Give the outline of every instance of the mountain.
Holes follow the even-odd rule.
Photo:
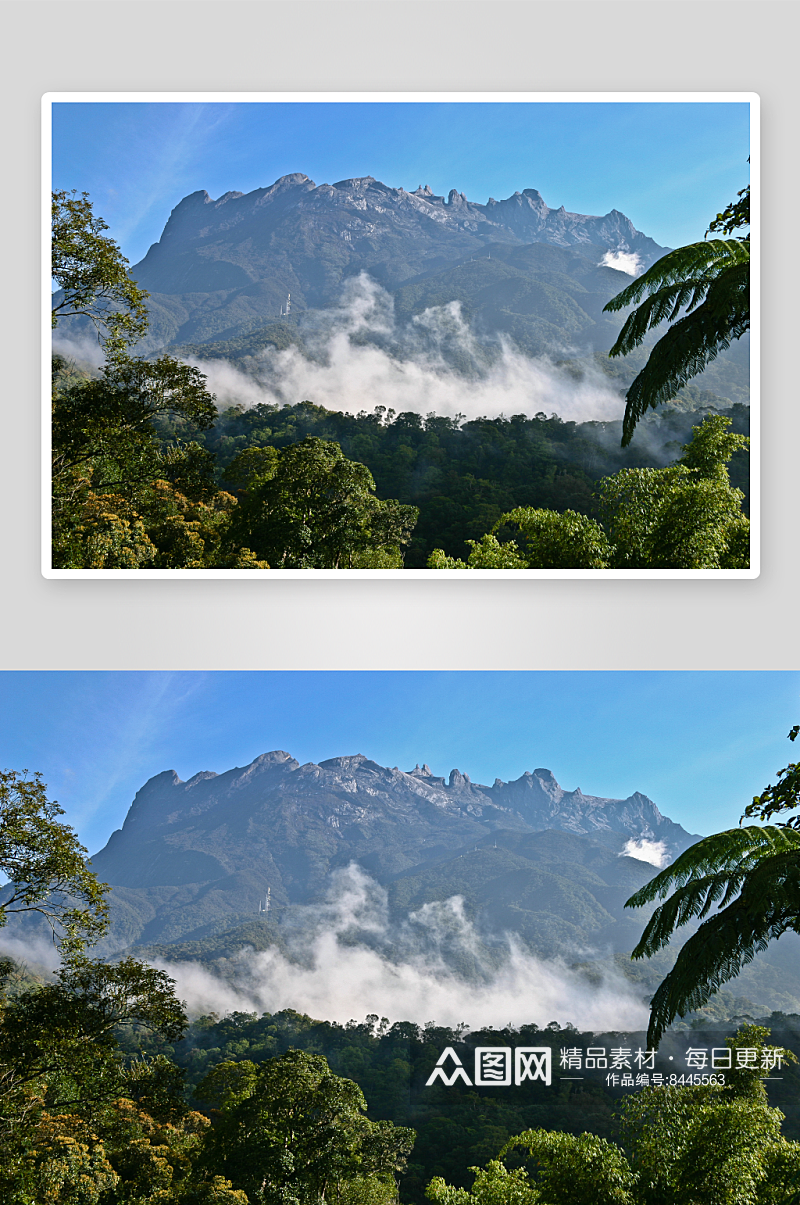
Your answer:
[[[622,394],[643,364],[658,332],[649,332],[642,347],[618,362],[606,358],[626,315],[602,313],[606,303],[668,250],[641,232],[618,209],[598,217],[549,208],[537,190],[529,188],[503,200],[477,204],[453,189],[445,199],[423,186],[412,192],[388,186],[370,176],[319,185],[299,172],[246,194],[231,191],[214,200],[202,189],[183,198],[171,212],[161,237],[131,270],[132,277],[149,292],[149,333],[136,350],[150,356],[165,351],[190,360],[223,359],[281,391],[274,356],[297,349],[307,359],[329,363],[335,339],[343,335],[350,344],[375,344],[395,360],[445,366],[469,378],[481,377],[507,344],[530,356],[580,361],[594,354]],[[705,372],[705,386],[718,396],[721,406],[748,400],[748,350],[746,338],[724,353]],[[76,340],[93,334],[85,317],[61,319],[56,336]],[[304,401],[299,382],[284,401]]]
[[[459,291],[472,295],[494,289],[494,308],[521,294],[521,315],[542,304],[551,322],[555,311],[558,340],[563,344],[575,330],[575,292],[587,291],[579,280],[601,265],[605,255],[625,255],[645,268],[666,252],[616,210],[598,218],[549,208],[535,189],[527,189],[504,200],[477,205],[453,189],[445,200],[425,186],[410,193],[366,177],[319,185],[298,172],[250,193],[228,192],[214,200],[202,189],[182,199],[171,213],[160,239],[131,270],[132,277],[150,293],[151,331],[144,349],[237,339],[287,315],[292,318],[339,304],[345,282],[363,273],[391,293],[404,285],[430,282],[422,289],[452,301]],[[496,279],[510,252],[537,244],[569,253],[540,263],[520,261],[504,272],[523,279],[510,282]],[[600,273],[602,302],[591,302],[594,313],[631,278],[610,266]],[[461,280],[449,281],[445,274],[461,268]],[[596,281],[587,292],[596,294]]]
[[[499,829],[526,832],[553,829],[593,836],[619,845],[618,838],[661,841],[672,856],[694,840],[678,825],[662,816],[653,802],[638,792],[626,800],[605,799],[562,789],[549,770],[539,769],[507,784],[497,778],[491,787],[471,783],[469,776],[454,768],[448,779],[434,776],[427,765],[405,772],[380,766],[361,754],[301,765],[285,751],[275,751],[258,756],[249,766],[222,773],[201,772],[185,783],[171,770],[151,778],[136,795],[123,826],[91,861],[99,877],[123,886],[181,885],[248,873],[260,877],[259,886],[270,886],[275,900],[305,901],[319,890],[331,870],[355,860],[381,883],[419,864],[434,862]]]
[[[635,228],[627,217],[615,210],[601,218],[550,209],[536,190],[530,188],[503,201],[477,205],[452,189],[446,201],[425,186],[411,193],[388,186],[369,176],[318,186],[305,175],[298,173],[282,177],[272,185],[246,194],[230,191],[215,201],[203,190],[188,195],[173,209],[161,238],[131,272],[144,288],[162,294],[210,293],[247,288],[264,281],[277,309],[291,290],[294,304],[302,308],[325,305],[336,299],[342,279],[364,270],[389,289],[410,278],[483,252],[487,245],[545,243],[560,247],[581,246],[598,262],[606,251],[636,254],[646,268],[666,251]]]
[[[527,772],[515,781],[480,785],[456,769],[446,778],[434,776],[425,764],[407,772],[381,766],[361,754],[301,765],[285,751],[274,751],[220,775],[203,771],[184,783],[172,770],[153,777],[138,791],[123,825],[90,861],[97,876],[112,885],[112,932],[104,947],[108,952],[132,945],[204,941],[256,920],[269,888],[271,936],[309,904],[325,899],[334,877],[353,864],[387,892],[391,914],[398,918],[422,902],[464,895],[471,914],[498,934],[506,928],[535,932],[535,911],[548,911],[548,888],[582,898],[572,919],[581,941],[622,914],[619,902],[655,872],[646,859],[652,850],[672,858],[696,839],[664,816],[650,799],[638,792],[623,801],[563,790],[548,769]],[[572,922],[563,911],[562,939]],[[490,880],[498,890],[486,892]]]
[[[274,973],[252,958],[259,950],[288,985],[300,968],[324,976],[346,974],[347,950],[357,948],[369,960],[365,982],[377,967],[409,968],[429,983],[440,973],[470,983],[489,983],[528,956],[573,966],[589,985],[615,968],[645,997],[650,995],[674,959],[680,940],[642,964],[628,960],[650,909],[629,913],[624,902],[656,873],[656,863],[668,862],[698,839],[668,818],[640,791],[621,801],[562,788],[550,770],[539,768],[510,782],[476,783],[456,768],[444,779],[423,765],[404,772],[356,755],[302,765],[285,751],[274,751],[220,774],[204,770],[183,782],[173,770],[154,775],[137,793],[121,828],[91,860],[91,869],[110,886],[110,932],[97,947],[97,955],[114,958],[123,952],[171,964],[199,963],[223,984]],[[728,987],[758,1010],[800,1011],[800,938],[790,934],[773,943]],[[39,938],[50,944],[46,927],[34,916],[11,917],[3,936],[35,952]]]

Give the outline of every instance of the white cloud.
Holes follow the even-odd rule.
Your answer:
[[[639,253],[619,250],[605,252],[599,266],[607,266],[626,273],[632,276],[637,276],[641,274],[643,266]]]
[[[653,841],[645,839],[630,839],[624,847],[619,856],[628,856],[661,868],[665,866],[669,860],[666,844],[662,841]]]
[[[426,904],[398,925],[389,923],[386,891],[356,866],[335,873],[327,903],[293,909],[293,921],[284,930],[291,956],[285,956],[274,948],[259,953],[248,948],[210,969],[197,963],[157,961],[177,983],[177,991],[193,1014],[230,1011],[273,1012],[290,1007],[318,1018],[342,1022],[372,1013],[391,1019],[456,1026],[463,1021],[473,1027],[550,1023],[554,1019],[584,1028],[629,1030],[644,1027],[649,1012],[635,990],[609,963],[592,963],[600,978],[592,983],[563,960],[546,961],[527,952],[516,937],[508,933],[500,944],[487,944],[468,918],[461,897]],[[474,968],[468,980],[453,969],[454,962]]]
[[[53,335],[52,346],[53,354],[59,354],[69,361],[74,362],[78,367],[99,368],[105,361],[104,349],[95,336],[84,335],[74,339],[57,332]]]
[[[191,359],[207,377],[220,405],[295,404],[306,399],[332,410],[356,412],[380,405],[396,410],[471,418],[514,414],[557,413],[563,420],[618,419],[625,407],[621,395],[587,357],[581,361],[581,376],[565,370],[546,357],[531,359],[503,340],[490,346],[476,338],[462,316],[458,302],[428,309],[404,326],[396,321],[392,296],[363,273],[346,283],[340,307],[315,315],[317,328],[303,327],[308,355],[294,346],[281,350],[267,348],[244,374],[227,361]],[[471,369],[467,377],[453,366],[455,360]]]
[[[0,955],[5,955],[37,972],[57,970],[61,964],[61,959],[57,948],[52,941],[38,936],[21,939],[11,937],[5,934],[0,934]]]

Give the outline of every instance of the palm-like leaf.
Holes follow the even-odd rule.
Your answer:
[[[664,946],[677,928],[695,918],[704,921],[682,948],[672,970],[663,981],[652,1000],[648,1042],[654,1047],[675,1017],[702,1006],[722,983],[733,977],[774,939],[790,929],[800,930],[800,832],[793,828],[752,826],[722,832],[699,842],[628,900],[627,906],[639,907],[657,898],[666,899],[654,912],[632,957],[648,957]],[[719,910],[704,920],[715,904]]]
[[[749,329],[749,245],[748,241],[718,239],[685,246],[667,254],[603,308],[613,312],[641,302],[626,320],[610,356],[625,355],[641,344],[647,332],[666,320],[674,324],[654,347],[646,364],[627,392],[622,444],[629,445],[636,425],[646,411],[670,399],[687,381],[704,369],[718,354]]]

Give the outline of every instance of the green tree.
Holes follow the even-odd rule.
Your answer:
[[[722,234],[729,235],[750,225],[750,185],[737,193],[737,199],[727,205],[725,209],[710,223],[707,233],[721,232]]]
[[[749,329],[749,236],[728,239],[717,239],[691,244],[668,253],[603,307],[605,311],[619,311],[635,304],[609,354],[612,358],[628,354],[642,343],[648,331],[666,320],[672,325],[651,350],[647,363],[627,390],[622,446],[630,444],[636,425],[649,408],[654,408],[674,397],[678,390]],[[707,233],[720,229],[727,233],[749,225],[749,187],[712,223]]]
[[[86,946],[106,930],[106,886],[97,882],[71,829],[61,822],[62,808],[48,798],[39,774],[0,773],[0,867],[10,879],[0,898],[0,924],[17,912],[45,918],[63,958],[54,983],[20,985],[11,959],[0,960],[0,1199],[12,1205],[119,1205],[158,1200],[163,1205],[247,1205],[246,1197],[221,1176],[205,1176],[197,1161],[209,1120],[189,1111],[184,1101],[183,1072],[164,1056],[125,1058],[120,1042],[135,1050],[138,1040],[172,1043],[182,1036],[188,1021],[166,973],[126,957],[113,965],[87,957]]]
[[[614,1144],[593,1134],[575,1135],[532,1129],[512,1138],[501,1151],[501,1158],[508,1153],[524,1151],[533,1168],[533,1177],[544,1205],[634,1205],[633,1190],[635,1179],[624,1153]]]
[[[467,541],[473,548],[466,563],[437,549],[427,561],[430,569],[525,568],[690,568],[746,568],[749,564],[749,522],[742,512],[743,492],[731,486],[727,465],[736,452],[749,446],[747,437],[729,432],[730,419],[715,414],[695,428],[690,443],[683,448],[684,456],[675,464],[662,469],[644,468],[623,469],[599,482],[602,524],[582,514],[521,507],[502,515],[490,532],[479,541]],[[497,533],[511,527],[516,538],[502,543]]]
[[[613,548],[612,566],[619,568],[746,568],[749,564],[749,522],[742,512],[743,492],[731,486],[727,465],[736,451],[749,446],[747,437],[729,432],[730,420],[716,414],[707,418],[695,431],[677,464],[661,469],[624,469],[599,483],[603,524]]]
[[[112,965],[81,957],[65,963],[57,973],[56,982],[20,992],[4,1000],[0,1014],[0,1132],[11,1132],[23,1124],[31,1108],[41,1107],[51,1113],[76,1112],[90,1121],[101,1106],[125,1094],[126,1076],[118,1054],[118,1034],[123,1027],[144,1026],[171,1041],[178,1040],[186,1026],[186,1016],[174,993],[174,984],[165,973],[128,958]],[[139,1072],[137,1092],[143,1092],[142,1076]]]
[[[40,773],[0,771],[0,870],[9,880],[0,893],[0,926],[7,924],[9,915],[20,913],[36,914],[46,921],[58,946],[66,953],[75,954],[94,942],[107,929],[106,885],[100,884],[85,863],[86,851],[71,828],[58,819],[65,814],[57,802],[49,800]]]
[[[87,192],[77,196],[75,191],[61,191],[52,193],[52,214],[51,273],[63,294],[53,303],[51,324],[56,327],[59,317],[84,316],[93,322],[107,357],[113,358],[124,353],[128,346],[146,334],[148,320],[145,302],[148,294],[137,286],[128,275],[128,262],[114,242],[103,233],[109,228],[102,218],[95,216]]]
[[[105,233],[106,223],[94,215],[86,195],[55,193],[53,199],[53,275],[63,289],[53,308],[53,326],[64,315],[83,315],[94,322],[107,359],[98,378],[79,373],[60,356],[53,357],[52,478],[53,505],[52,524],[53,565],[57,568],[198,568],[218,564],[221,535],[236,499],[217,488],[213,478],[213,456],[194,437],[212,426],[217,415],[214,397],[207,390],[205,377],[196,369],[165,355],[152,362],[130,356],[130,346],[145,333],[147,325],[146,293],[127,277],[127,262]],[[256,559],[246,552],[229,558],[230,564],[250,564]]]
[[[396,1198],[395,1174],[402,1168],[413,1143],[413,1132],[384,1122],[370,1122],[364,1115],[366,1104],[357,1084],[332,1074],[324,1057],[290,1049],[283,1057],[271,1059],[257,1068],[252,1062],[220,1063],[199,1085],[196,1096],[218,1106],[205,1164],[245,1191],[252,1205],[308,1205],[323,1201],[347,1201],[349,1196],[380,1202],[387,1187]]]
[[[502,515],[490,532],[479,541],[467,541],[472,547],[467,563],[444,555],[443,550],[435,550],[428,562],[428,568],[608,568],[612,551],[604,532],[595,520],[571,510],[560,513],[543,509],[519,507]],[[501,543],[496,536],[501,528],[512,528],[517,539]]]
[[[53,476],[57,486],[62,478],[72,479],[83,466],[90,466],[94,491],[123,494],[163,477],[197,482],[208,495],[213,489],[208,470],[214,458],[196,444],[162,453],[152,424],[163,415],[187,420],[200,431],[212,427],[216,414],[215,397],[206,391],[204,376],[195,368],[164,356],[153,362],[135,360],[107,362],[99,379],[86,379],[55,393],[53,409]]]
[[[426,1189],[426,1197],[440,1205],[534,1205],[542,1199],[538,1190],[531,1185],[527,1172],[521,1168],[510,1170],[499,1160],[490,1160],[485,1168],[473,1167],[469,1169],[474,1175],[474,1182],[470,1190],[448,1185],[443,1177],[434,1177]]]
[[[796,816],[776,825],[747,825],[713,835],[699,841],[628,900],[626,907],[641,907],[659,898],[664,901],[655,909],[632,956],[636,958],[649,957],[666,945],[678,928],[695,920],[702,922],[681,948],[673,967],[652,998],[648,1042],[656,1046],[667,1026],[677,1017],[703,1006],[713,993],[784,932],[800,930],[800,817]],[[777,784],[771,785],[747,807],[741,820],[755,816],[762,821],[800,806],[800,765],[792,763],[778,772]],[[800,729],[794,726],[788,737],[794,741]]]
[[[450,557],[467,559],[470,549],[464,541],[479,539],[504,514],[519,506],[562,512],[569,509],[597,518],[596,482],[624,467],[655,467],[664,463],[647,440],[625,450],[608,437],[618,424],[565,422],[557,417],[515,415],[460,423],[430,415],[414,427],[404,414],[389,418],[380,406],[371,414],[348,414],[303,402],[292,405],[231,406],[221,412],[212,430],[198,434],[199,441],[216,453],[225,489],[244,488],[227,477],[227,465],[247,448],[261,452],[295,443],[308,435],[339,443],[345,456],[367,466],[375,479],[377,495],[420,507],[420,514],[404,557],[406,567],[424,568],[432,551],[438,548]],[[712,408],[732,418],[735,430],[747,434],[748,408],[739,404],[728,410],[726,400],[699,388],[700,381],[686,387],[692,403],[666,408],[659,420],[659,439],[674,447],[688,443],[693,429]],[[738,454],[731,465],[732,483],[747,491],[747,456]]]
[[[666,1199],[680,1205],[746,1205],[771,1199],[770,1194],[780,1187],[778,1167],[783,1164],[782,1176],[789,1181],[800,1145],[786,1142],[779,1133],[784,1114],[768,1105],[763,1079],[778,1056],[796,1061],[789,1051],[767,1045],[768,1029],[747,1024],[725,1042],[731,1050],[734,1070],[725,1073],[725,1085],[652,1089],[629,1095],[622,1108],[622,1136],[637,1182],[637,1201],[644,1205],[661,1205]],[[746,1062],[740,1067],[736,1051],[746,1051]]]
[[[213,480],[213,455],[196,442],[174,439],[165,445],[156,432],[156,424],[168,417],[199,431],[210,428],[216,416],[215,398],[205,388],[205,378],[197,369],[164,356],[153,362],[117,358],[107,363],[98,379],[69,378],[61,385],[62,360],[55,358],[52,435],[53,561],[57,568],[196,568],[212,562],[227,515],[236,500],[218,489]]]
[[[725,1042],[731,1049],[734,1068],[724,1085],[646,1088],[626,1096],[621,1108],[622,1146],[588,1133],[576,1135],[534,1128],[511,1139],[483,1172],[478,1168],[472,1192],[451,1187],[438,1177],[428,1187],[427,1196],[441,1205],[608,1205],[762,1205],[790,1205],[800,1181],[800,1144],[785,1140],[779,1131],[784,1114],[768,1105],[763,1080],[778,1054],[785,1059],[789,1052],[765,1045],[770,1032],[758,1026],[745,1026]],[[508,1158],[517,1164],[522,1157],[526,1166],[507,1173],[501,1161]],[[740,1067],[737,1051],[747,1052]]]
[[[283,449],[249,449],[233,461],[225,477],[247,484],[229,524],[229,538],[235,547],[250,549],[273,568],[358,568],[361,561],[377,552],[393,553],[397,564],[402,565],[400,547],[407,542],[418,514],[417,508],[375,498],[374,481],[367,467],[347,459],[338,444],[310,436]]]
[[[80,957],[62,966],[55,983],[5,996],[0,1003],[0,1196],[14,1205],[74,1205],[120,1205],[145,1201],[247,1203],[221,1178],[215,1186],[196,1166],[209,1120],[188,1110],[183,1100],[183,1073],[162,1056],[126,1061],[120,1048],[120,1037],[129,1032],[168,1042],[179,1039],[187,1020],[165,973],[126,958],[114,966]]]

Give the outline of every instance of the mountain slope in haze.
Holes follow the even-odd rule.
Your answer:
[[[247,194],[229,192],[215,200],[202,190],[183,198],[171,213],[160,239],[131,270],[132,277],[150,293],[150,333],[141,350],[238,338],[280,318],[291,294],[290,316],[338,305],[345,282],[363,272],[388,291],[472,263],[470,271],[483,288],[492,288],[491,259],[501,260],[503,251],[536,243],[573,252],[592,269],[607,255],[627,255],[646,268],[667,250],[637,230],[626,216],[615,210],[599,218],[549,208],[535,188],[480,206],[452,189],[447,199],[422,186],[410,194],[367,176],[319,186],[299,172]],[[570,288],[563,290],[559,281],[533,301],[570,318]],[[620,283],[607,289],[606,301],[631,278],[608,268],[609,278],[619,277]],[[454,292],[443,279],[437,291],[453,301]],[[557,328],[562,346],[575,322]],[[525,315],[532,299],[527,293],[520,312]],[[61,330],[69,335],[73,324],[65,320]]]
[[[583,247],[558,247],[546,244],[518,245],[494,244],[476,254],[418,274],[372,298],[363,282],[372,279],[367,269],[343,279],[338,293],[326,308],[296,311],[287,316],[254,320],[246,311],[245,296],[229,297],[224,311],[234,324],[222,335],[206,338],[210,322],[216,322],[222,311],[185,313],[186,322],[175,336],[174,349],[199,359],[225,358],[248,370],[242,362],[269,347],[279,350],[293,344],[312,354],[336,330],[347,330],[352,341],[373,343],[401,360],[423,352],[439,352],[450,365],[469,376],[481,372],[498,352],[501,337],[528,355],[563,354],[571,347],[604,354],[615,341],[623,320],[618,314],[603,314],[603,305],[631,282],[631,275],[601,263]],[[468,334],[477,342],[467,352]],[[172,300],[170,313],[174,315],[177,302]],[[172,330],[169,318],[163,331]],[[151,303],[161,307],[163,298]]]
[[[123,826],[91,860],[92,870],[112,887],[113,928],[108,950],[134,944],[200,940],[253,921],[269,887],[271,902],[270,922],[279,924],[289,910],[324,898],[334,875],[354,863],[377,884],[389,886],[391,907],[398,916],[418,898],[409,885],[413,876],[425,872],[440,900],[448,897],[452,875],[463,877],[465,853],[477,846],[496,861],[487,844],[509,845],[517,859],[542,830],[557,830],[565,841],[587,841],[608,866],[623,866],[622,851],[634,852],[641,841],[657,844],[667,858],[688,847],[696,839],[661,814],[651,800],[637,792],[625,801],[600,798],[562,789],[549,770],[540,769],[507,783],[497,779],[491,787],[477,784],[455,769],[447,780],[433,775],[426,765],[407,772],[381,766],[361,755],[301,765],[286,752],[275,751],[221,775],[203,772],[183,783],[172,770],[153,777],[137,794]],[[537,909],[514,898],[514,888],[504,888],[502,925],[507,927],[509,906]],[[475,899],[474,915],[500,902]],[[566,845],[559,858],[564,867],[577,859]],[[526,900],[534,889],[529,877],[518,884]],[[485,920],[494,929],[502,922],[489,909]],[[641,861],[642,883],[653,874],[652,867]],[[584,901],[588,928],[598,927],[587,919],[595,905]]]

